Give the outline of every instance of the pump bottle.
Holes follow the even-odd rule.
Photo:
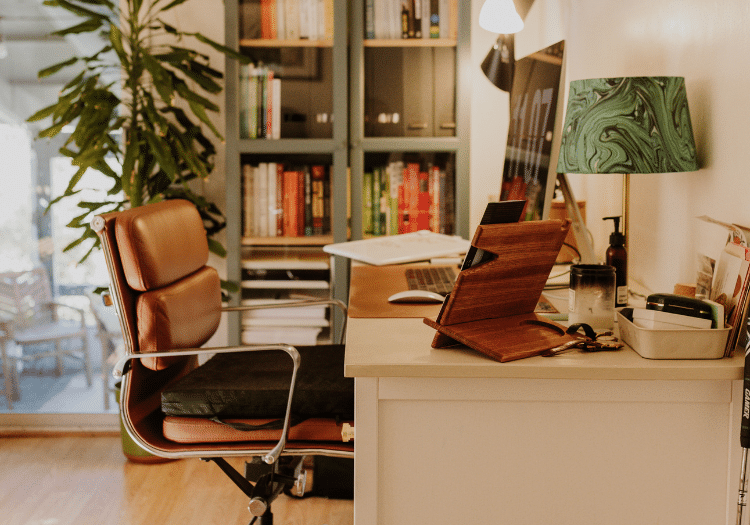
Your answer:
[[[610,245],[606,252],[606,264],[615,267],[616,293],[616,297],[615,301],[616,307],[623,307],[627,305],[628,297],[627,272],[627,253],[624,245],[625,241],[624,233],[619,232],[620,216],[606,217],[602,220],[614,220],[614,232],[610,234]]]

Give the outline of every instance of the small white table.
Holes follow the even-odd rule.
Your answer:
[[[628,525],[649,523],[689,525],[735,524],[740,461],[739,429],[742,394],[743,356],[714,360],[653,361],[642,358],[629,348],[615,352],[583,353],[575,351],[551,358],[538,357],[501,364],[468,349],[431,349],[434,331],[416,318],[353,318],[348,321],[345,375],[355,378],[356,405],[355,474],[355,525],[482,524]]]

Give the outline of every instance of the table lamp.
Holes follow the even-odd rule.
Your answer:
[[[485,0],[480,11],[479,18],[479,25],[484,29],[491,32],[503,34],[510,34],[515,33],[523,29],[524,23],[517,11],[515,6],[513,0]]]
[[[558,174],[577,173],[581,174],[604,173],[624,174],[623,195],[623,228],[628,246],[630,175],[636,173],[662,173],[696,171],[698,166],[691,122],[683,77],[624,77],[577,80],[571,82],[557,169]]]
[[[500,34],[497,40],[481,64],[481,68],[485,75],[493,85],[506,92],[510,92],[512,87],[515,63],[514,52],[514,38],[512,34]]]

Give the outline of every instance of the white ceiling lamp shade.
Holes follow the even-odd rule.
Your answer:
[[[516,33],[522,30],[524,26],[523,21],[518,13],[512,0],[486,0],[481,8],[479,16],[479,25],[484,29],[491,32],[501,34],[511,34]]]

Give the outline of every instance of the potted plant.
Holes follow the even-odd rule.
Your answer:
[[[39,137],[54,137],[66,126],[75,126],[59,152],[69,158],[77,169],[62,195],[56,196],[49,206],[62,199],[76,197],[88,169],[99,171],[113,181],[104,200],[97,202],[77,202],[80,212],[67,226],[81,230],[81,236],[65,247],[64,252],[91,242],[81,261],[100,245],[89,223],[93,215],[119,210],[165,199],[182,198],[192,201],[199,210],[206,226],[211,251],[224,257],[224,247],[212,237],[227,224],[221,210],[191,188],[191,182],[208,177],[214,166],[215,147],[208,135],[224,140],[209,117],[209,112],[218,112],[219,107],[208,98],[222,92],[222,73],[210,67],[209,57],[183,43],[188,40],[202,42],[227,55],[245,61],[238,53],[198,33],[186,33],[164,21],[164,14],[187,0],[45,0],[45,5],[59,7],[81,17],[81,22],[53,34],[60,35],[94,33],[103,36],[102,48],[88,56],[75,56],[39,71],[40,79],[68,68],[80,68],[80,73],[63,87],[56,102],[32,115],[28,120],[36,121],[51,117],[53,124],[39,133]]]

